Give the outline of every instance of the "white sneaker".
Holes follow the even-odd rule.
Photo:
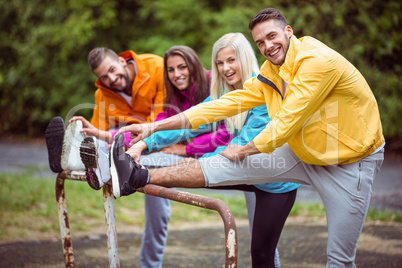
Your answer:
[[[80,146],[86,135],[85,133],[80,133],[80,131],[83,127],[81,120],[77,120],[70,123],[67,128],[64,135],[62,151],[61,160],[61,166],[63,170],[85,170],[85,167],[81,160],[79,152]]]
[[[85,166],[86,174],[87,181],[91,188],[98,190],[102,188],[104,184],[108,182],[111,178],[109,164],[109,154],[105,153],[99,146],[99,142],[95,137],[91,136],[84,139],[82,143],[81,142],[80,153],[81,159]]]

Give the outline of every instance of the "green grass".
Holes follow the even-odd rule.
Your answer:
[[[55,179],[35,178],[27,174],[0,174],[0,239],[15,236],[30,236],[32,232],[59,233],[58,215],[55,194]],[[102,191],[94,191],[85,183],[67,180],[65,184],[65,192],[70,225],[75,230],[90,231],[94,224],[104,225],[104,208]],[[133,195],[115,200],[115,211],[117,223],[121,223],[142,226],[145,220],[144,209],[144,194],[137,193]],[[219,214],[215,211],[199,208],[176,202],[172,202],[172,210],[171,223],[207,221],[216,221],[220,219]],[[216,191],[206,191],[190,190],[194,193],[220,199],[228,204],[233,214],[235,219],[247,219],[247,212],[243,194],[223,195]],[[325,211],[322,204],[312,204],[296,202],[291,212],[291,216],[324,217]],[[369,210],[368,220],[402,222],[402,214],[394,211],[387,211]]]

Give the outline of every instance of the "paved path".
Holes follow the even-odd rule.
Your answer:
[[[11,173],[28,171],[37,176],[49,178],[55,178],[55,174],[51,172],[48,166],[48,157],[44,140],[33,142],[14,142],[0,141],[0,173]],[[371,207],[379,209],[389,209],[402,211],[402,157],[397,157],[394,155],[386,155],[384,163],[374,183]],[[297,200],[301,202],[321,202],[317,192],[310,186],[302,186],[298,191]]]

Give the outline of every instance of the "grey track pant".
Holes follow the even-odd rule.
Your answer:
[[[281,181],[296,182],[313,186],[319,194],[325,207],[328,227],[327,262],[327,268],[340,267],[355,267],[354,263],[358,240],[364,224],[370,201],[373,181],[381,166],[384,158],[384,148],[378,149],[373,153],[361,160],[351,164],[326,166],[310,165],[303,162],[293,153],[289,146],[286,144],[276,150],[271,154],[258,154],[250,156],[240,162],[231,161],[221,155],[200,159],[201,166],[207,186],[235,185],[240,184],[255,184]]]

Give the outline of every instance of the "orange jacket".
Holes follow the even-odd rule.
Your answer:
[[[132,106],[130,107],[125,99],[115,92],[109,89],[98,79],[95,84],[98,88],[95,93],[95,106],[91,123],[97,128],[101,130],[108,130],[115,127],[127,125],[135,123],[153,122],[157,114],[163,110],[164,93],[163,74],[163,58],[159,56],[150,54],[144,54],[138,55],[132,51],[125,51],[119,55],[127,60],[132,59],[136,62],[137,73],[132,86]]]

